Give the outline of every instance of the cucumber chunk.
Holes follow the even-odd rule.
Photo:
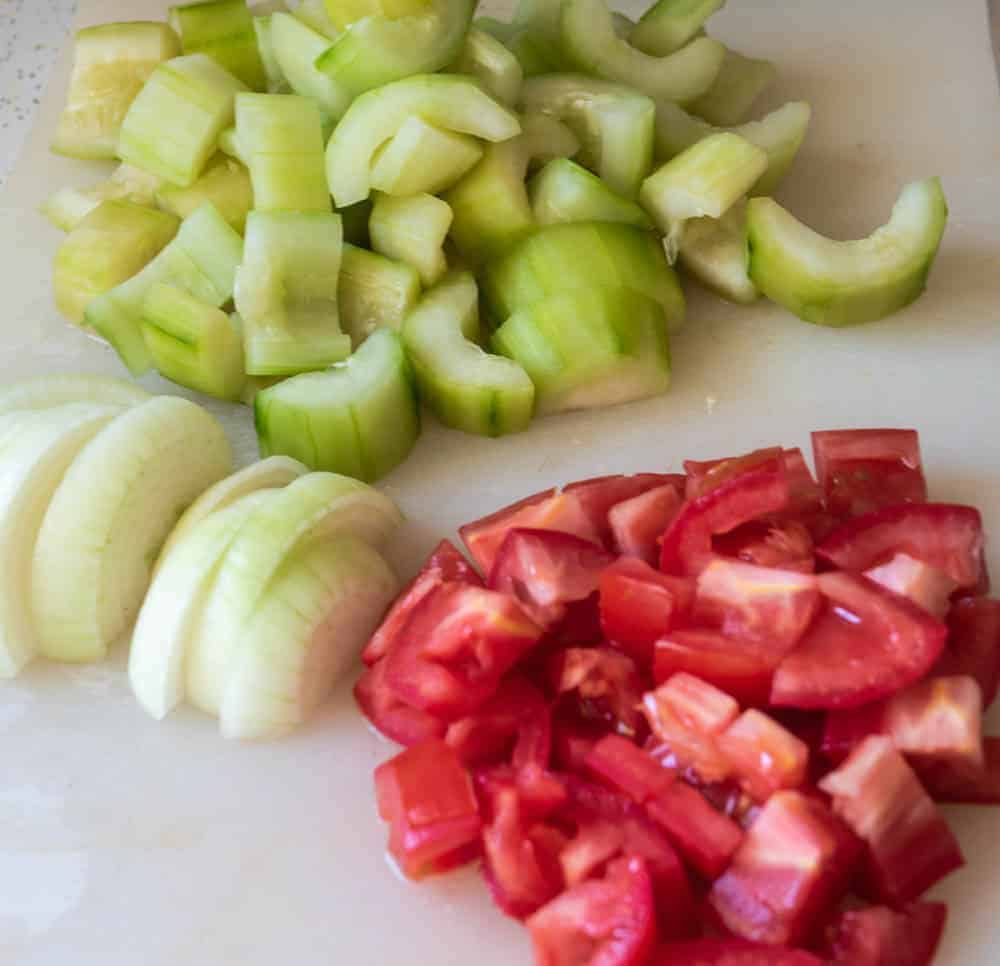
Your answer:
[[[322,0],[328,20],[338,32],[343,32],[356,22],[367,17],[381,17],[393,19],[416,15],[425,12],[428,5],[427,0]]]
[[[314,61],[330,47],[330,39],[292,15],[285,13],[274,13],[271,20],[271,38],[275,59],[293,92],[314,99],[325,116],[336,120],[342,117],[350,104],[351,97],[347,90],[316,68]]]
[[[330,41],[334,40],[342,33],[331,20],[327,12],[325,0],[300,0],[291,11],[292,15],[300,22],[327,39],[327,47]]]
[[[339,215],[322,212],[253,212],[248,216],[243,261],[237,272],[234,301],[244,324],[244,343],[247,373],[253,375],[284,375],[320,369],[346,357],[351,351],[351,339],[340,330],[338,308],[338,283],[342,246],[342,229]]]
[[[238,141],[235,123],[222,131],[219,136],[218,141],[219,152],[220,152],[246,165],[246,159]]]
[[[745,204],[739,202],[718,219],[706,217],[692,219],[685,224],[679,247],[679,265],[709,289],[728,301],[749,305],[759,297],[759,291],[749,276],[749,254]]]
[[[377,329],[351,358],[325,372],[300,375],[257,393],[254,404],[256,424],[262,456],[277,453],[288,455],[315,469],[327,469],[371,482],[387,474],[407,457],[420,433],[420,423],[411,370],[398,335],[390,329]]]
[[[233,122],[235,93],[246,90],[246,86],[205,54],[193,54],[167,61],[156,68],[132,104],[122,123],[118,151],[122,160],[156,174],[180,186],[189,186],[196,180],[215,151],[220,132]]]
[[[112,200],[121,200],[148,207],[156,207],[155,196],[164,183],[162,178],[126,164],[120,164],[108,179],[88,189],[65,188],[60,189],[47,199],[40,209],[55,226],[67,232],[76,227],[83,218],[103,201]]]
[[[405,320],[402,331],[404,346],[415,373],[419,392],[440,421],[448,427],[491,437],[524,430],[531,421],[534,402],[534,387],[523,367],[509,359],[487,353],[479,345],[478,291],[473,277],[466,272],[451,276],[426,294]]]
[[[113,377],[60,373],[19,381],[0,390],[0,416],[19,410],[44,410],[72,403],[101,403],[124,408],[140,404],[151,398],[148,392],[131,382]]]
[[[806,321],[829,326],[846,326],[880,319],[910,304],[923,292],[946,225],[948,208],[938,177],[905,185],[888,222],[862,241],[834,241],[811,230],[769,197],[751,199],[747,211],[750,252],[750,275],[756,286],[768,297]]]
[[[179,39],[166,24],[150,22],[107,23],[80,30],[75,37],[74,60],[65,109],[60,118],[50,149],[56,153],[76,158],[112,160],[116,157],[121,124],[133,101],[157,66],[180,53]]]
[[[290,88],[275,53],[272,35],[272,14],[253,16],[253,24],[258,48],[266,80],[266,91],[270,93],[288,93]]]
[[[394,196],[406,196],[424,193],[435,195],[451,187],[480,160],[483,154],[483,146],[473,137],[440,129],[413,115],[406,120],[392,138],[375,153],[371,170],[371,186],[377,190]]]
[[[589,288],[583,287],[555,294],[511,315],[493,335],[493,348],[522,364],[536,387],[536,411],[541,415],[569,410],[612,405],[660,394],[669,387],[670,359],[665,320],[661,304],[639,293],[625,288]]]
[[[769,61],[747,57],[735,51],[727,49],[719,74],[707,92],[687,105],[690,111],[713,125],[729,126],[744,123],[755,101],[773,81],[777,73],[775,65]]]
[[[61,314],[70,321],[78,324],[83,321],[85,309],[98,296],[110,290],[135,274],[169,243],[178,230],[179,222],[173,215],[124,201],[104,201],[86,215],[66,237],[55,255],[53,273],[55,300]]]
[[[643,229],[652,229],[652,222],[639,205],[616,194],[599,178],[581,166],[567,159],[557,159],[548,163],[530,182],[528,188],[535,219],[541,225],[569,222],[617,222]]]
[[[217,154],[199,178],[189,187],[185,188],[169,185],[161,188],[156,195],[156,201],[159,207],[174,214],[183,219],[187,218],[206,203],[210,203],[233,229],[242,234],[244,230],[247,215],[254,205],[253,189],[249,173],[244,165],[221,154]]]
[[[642,16],[628,36],[629,43],[642,52],[657,57],[668,55],[683,47],[697,36],[709,18],[724,6],[725,0],[657,0]]]
[[[472,81],[455,75],[418,75],[366,93],[356,99],[335,129],[327,147],[327,179],[337,206],[344,207],[367,198],[371,189],[371,166],[376,150],[399,130],[408,117],[415,114],[437,127],[472,135],[488,141],[503,141],[519,133],[520,126],[515,115],[492,99]]]
[[[497,100],[512,107],[517,103],[523,78],[523,70],[516,56],[499,40],[484,31],[471,26],[467,33],[460,55],[450,68],[455,73],[471,75],[476,78],[486,91]]]
[[[369,229],[373,251],[413,266],[417,271],[424,286],[428,287],[436,283],[447,271],[447,263],[443,250],[443,244],[452,222],[452,211],[446,202],[427,193],[399,198],[386,195],[376,195],[369,223]]]
[[[142,333],[154,365],[161,375],[175,383],[220,399],[237,401],[241,398],[245,382],[242,339],[226,313],[215,307],[195,299],[186,292],[171,285],[159,283],[151,287],[143,304]]]
[[[266,89],[267,77],[259,50],[256,31],[246,0],[197,0],[199,1],[170,7],[169,20],[179,36],[184,54],[203,53],[211,57],[227,71],[253,90],[261,91]]]
[[[246,159],[253,187],[254,207],[256,211],[310,211],[331,212],[332,205],[324,168],[324,147],[319,109],[311,99],[295,95],[243,93],[236,97],[236,130],[241,152]]]
[[[343,328],[350,336],[355,349],[378,328],[383,327],[398,330],[402,326],[403,320],[419,300],[421,289],[420,278],[415,268],[403,262],[345,243],[343,250],[338,290],[339,306]]]

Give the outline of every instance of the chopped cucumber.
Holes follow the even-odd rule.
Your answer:
[[[464,45],[458,58],[451,67],[454,72],[474,76],[487,92],[497,100],[512,107],[516,104],[523,79],[523,70],[517,58],[503,43],[484,31],[471,27],[466,34]]]
[[[657,57],[671,54],[684,46],[698,35],[709,18],[724,6],[725,0],[657,0],[642,16],[628,36],[630,44],[644,53]]]
[[[189,186],[195,181],[216,149],[220,132],[233,122],[235,93],[246,90],[246,86],[205,54],[193,54],[168,61],[158,66],[133,102],[122,123],[118,151],[122,160],[156,174],[180,186]]]
[[[254,205],[253,188],[248,170],[239,162],[218,154],[209,164],[202,176],[189,187],[166,186],[157,191],[156,202],[161,208],[183,218],[187,218],[206,203],[211,203],[229,225],[242,234],[247,215]]]
[[[271,39],[275,58],[292,91],[300,95],[310,97],[316,101],[324,115],[335,120],[342,117],[350,104],[351,96],[342,86],[316,68],[314,61],[330,47],[329,38],[306,24],[296,17],[285,13],[274,13],[271,20]]]
[[[417,115],[411,115],[396,132],[375,154],[371,170],[371,186],[379,191],[396,196],[406,196],[422,193],[437,194],[453,185],[481,159],[484,148],[476,139],[466,135],[444,130],[429,124]]]
[[[534,402],[534,387],[523,367],[509,359],[487,353],[479,346],[478,291],[473,277],[465,272],[451,276],[426,294],[405,320],[402,331],[404,345],[415,373],[419,392],[443,425],[489,437],[525,430],[531,421]]]
[[[77,158],[110,160],[116,158],[121,124],[133,101],[157,65],[181,53],[176,34],[166,24],[150,22],[107,23],[80,30],[75,37],[74,61],[65,108],[59,120],[51,148],[56,153]]]
[[[322,36],[327,39],[327,48],[330,41],[334,40],[342,33],[331,20],[327,12],[324,0],[298,0],[291,12],[297,20]]]
[[[447,271],[447,262],[442,248],[452,222],[452,211],[446,202],[429,194],[420,194],[398,198],[387,195],[376,195],[369,223],[369,229],[373,251],[413,266],[418,272],[423,286],[428,287],[436,283]]]
[[[173,382],[217,398],[236,401],[241,398],[245,381],[242,339],[226,313],[215,307],[200,301],[175,286],[159,283],[152,286],[144,300],[142,319],[142,333],[154,365],[161,375]]]
[[[354,23],[367,17],[381,17],[393,19],[416,15],[425,12],[429,4],[427,0],[323,0],[325,10],[330,23],[339,31],[345,31]]]
[[[777,72],[774,64],[770,61],[750,58],[728,48],[719,73],[710,89],[687,106],[690,111],[713,125],[729,126],[744,123],[755,101],[773,81]]]
[[[155,195],[164,183],[161,178],[126,164],[120,164],[108,179],[88,189],[63,188],[54,193],[41,207],[41,211],[56,227],[69,232],[91,211],[105,200],[122,200],[149,207],[155,207]]]
[[[59,373],[46,375],[16,382],[0,390],[0,416],[19,410],[43,410],[73,403],[102,403],[124,408],[140,404],[151,398],[149,393],[133,383],[125,380],[106,376]]]
[[[912,303],[923,291],[945,228],[948,209],[938,177],[905,185],[888,222],[862,241],[833,241],[811,230],[769,197],[751,199],[747,211],[750,252],[750,275],[756,286],[768,297],[806,321],[829,326],[846,326],[880,319]]]
[[[170,7],[169,21],[180,37],[184,54],[203,53],[211,57],[232,75],[238,78],[252,90],[266,90],[267,77],[259,50],[256,31],[246,0],[199,0],[195,2]]]
[[[416,269],[406,263],[345,243],[343,250],[338,290],[339,307],[343,328],[350,335],[353,347],[357,348],[377,328],[400,329],[404,319],[419,299],[421,290],[420,279]]]
[[[356,99],[335,129],[327,147],[327,179],[338,208],[366,199],[371,191],[371,163],[377,149],[397,132],[409,116],[416,114],[437,127],[468,134],[490,141],[503,141],[519,133],[520,126],[515,115],[492,99],[472,81],[455,75],[417,75],[366,93]]]
[[[85,313],[85,322],[113,346],[134,376],[150,368],[152,361],[141,328],[143,306],[147,295],[153,284],[166,283],[179,287],[204,303],[217,307],[223,305],[232,297],[236,270],[242,256],[243,240],[210,203],[206,203],[183,221],[173,240],[136,275],[89,303]]]
[[[652,222],[639,205],[616,194],[599,178],[579,165],[568,159],[557,159],[548,163],[529,183],[529,193],[535,218],[540,226],[565,222],[619,222],[643,229],[652,229]]]
[[[324,168],[324,147],[319,109],[311,99],[295,95],[242,93],[236,97],[236,130],[241,152],[246,159],[253,187],[254,207],[256,211],[310,211],[331,212],[332,205]]]
[[[746,209],[744,203],[737,203],[718,219],[706,217],[692,219],[685,224],[679,247],[679,264],[690,274],[708,288],[723,298],[736,303],[749,304],[758,299],[759,291],[749,276],[749,249],[747,236]]]
[[[236,130],[235,123],[222,131],[219,136],[218,141],[219,151],[224,154],[246,165],[246,160],[239,144]]]
[[[316,67],[354,96],[416,74],[434,73],[452,63],[460,54],[475,7],[475,0],[429,0],[426,9],[419,13],[394,19],[382,16],[366,17],[354,23],[316,61]]]
[[[244,257],[236,276],[235,305],[244,322],[244,341],[247,373],[253,375],[285,375],[323,368],[346,357],[351,351],[350,337],[340,330],[338,310],[338,279],[342,246],[342,229],[339,215],[323,212],[253,212],[248,216]]]
[[[493,348],[522,364],[536,387],[536,411],[541,415],[569,410],[611,405],[661,394],[669,387],[670,359],[664,312],[659,303],[637,292],[623,288],[592,288],[581,287],[555,294],[511,315],[493,335]]]
[[[54,258],[53,281],[56,304],[64,317],[77,324],[83,322],[85,309],[98,296],[110,290],[135,274],[169,243],[178,230],[179,222],[173,215],[124,201],[104,201],[85,216],[63,241]]]
[[[699,37],[674,53],[660,57],[653,57],[633,47],[616,35],[611,15],[605,0],[564,0],[561,11],[561,41],[563,49],[576,68],[628,85],[652,97],[685,103],[702,95],[711,87],[722,65],[726,49],[722,44],[708,37]]]
[[[258,393],[254,403],[256,423],[262,455],[279,453],[291,456],[315,469],[327,469],[368,481],[377,480],[401,463],[410,452],[420,432],[419,413],[415,396],[412,373],[398,334],[388,329],[378,328],[351,358],[325,372],[300,375]]]
[[[480,16],[473,19],[473,28],[488,34],[506,45],[523,29],[518,25],[487,16]]]
[[[272,14],[253,16],[253,24],[258,48],[266,79],[266,90],[270,93],[288,93],[290,88],[275,53],[272,35]]]

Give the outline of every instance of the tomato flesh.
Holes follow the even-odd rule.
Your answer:
[[[662,947],[653,959],[651,966],[822,966],[822,961],[817,957],[803,950],[784,949],[738,940],[701,939],[682,943],[669,943]]]
[[[947,644],[934,672],[943,675],[971,675],[980,685],[984,709],[994,702],[1000,686],[1000,601],[982,597],[974,597],[957,600],[948,615],[948,637]]]
[[[775,568],[809,574],[815,570],[814,541],[810,530],[803,522],[794,519],[774,521],[765,519],[746,523],[725,534],[715,536],[712,541],[713,550],[725,558],[730,558],[761,567]]]
[[[587,648],[568,648],[556,655],[551,665],[551,679],[557,694],[573,694],[584,704],[587,717],[598,716],[610,723],[614,728],[626,734],[635,735],[640,725],[641,715],[638,709],[643,689],[642,680],[635,663],[630,657],[606,646]]]
[[[386,661],[383,659],[365,671],[354,687],[354,697],[361,710],[376,729],[386,737],[404,746],[412,746],[433,738],[443,738],[446,728],[445,723],[421,709],[411,706],[396,695],[386,682]]]
[[[639,496],[651,490],[667,486],[680,493],[684,485],[684,476],[676,474],[641,473],[633,475],[615,475],[579,481],[567,485],[563,490],[577,499],[592,522],[603,544],[611,546],[613,536],[613,530],[609,514],[614,507]]]
[[[601,739],[590,751],[586,758],[586,768],[616,790],[623,793],[636,803],[643,804],[658,794],[674,781],[675,775],[659,763],[651,756],[630,741],[618,735],[608,735]]]
[[[740,783],[750,796],[759,802],[765,802],[777,790],[798,788],[806,779],[809,751],[805,743],[767,715],[755,709],[748,709],[719,736],[717,743],[721,752],[729,762]]]
[[[947,574],[904,553],[896,553],[888,563],[864,571],[867,578],[910,600],[939,619],[946,615],[950,606],[950,598],[958,586]]]
[[[649,564],[655,564],[659,558],[661,537],[680,509],[682,500],[678,487],[673,483],[657,487],[614,505],[607,513],[613,545],[617,552],[625,557],[641,559]]]
[[[1000,804],[1000,738],[985,737],[982,744],[983,760],[980,766],[972,766],[960,760],[940,760],[920,765],[920,779],[930,794],[937,802],[964,804]]]
[[[930,966],[941,940],[947,919],[947,907],[942,903],[917,903],[901,911],[879,906],[847,910],[827,929],[827,962],[836,966]]]

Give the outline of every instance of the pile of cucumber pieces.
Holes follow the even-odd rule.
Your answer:
[[[250,7],[245,0],[212,0],[170,8],[169,23],[112,23],[79,32],[68,99],[52,149],[71,156],[119,161],[108,181],[87,190],[62,189],[44,207],[53,222],[69,233],[55,258],[55,298],[65,317],[108,340],[134,376],[155,369],[178,384],[227,400],[253,401],[261,450],[372,482],[405,459],[420,432],[420,400],[448,427],[491,436],[524,430],[536,415],[643,399],[669,388],[669,334],[683,323],[685,304],[674,264],[727,300],[748,304],[763,294],[811,323],[840,326],[878,319],[920,295],[943,233],[948,208],[936,177],[905,186],[887,223],[865,240],[842,242],[820,237],[769,197],[795,158],[810,122],[810,105],[794,101],[757,120],[746,120],[775,67],[727,49],[703,30],[724,0],[658,0],[636,23],[608,9],[605,0],[523,0],[511,23],[475,17],[475,0],[318,0]]]

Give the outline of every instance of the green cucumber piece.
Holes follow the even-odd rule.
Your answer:
[[[272,14],[253,16],[253,24],[260,56],[266,79],[266,91],[272,93],[289,93],[290,88],[275,53],[272,35]]]
[[[658,0],[642,16],[628,36],[629,44],[648,55],[660,57],[673,53],[697,37],[707,20],[724,6],[725,0]]]
[[[66,237],[55,255],[53,270],[53,282],[56,304],[62,315],[70,321],[78,324],[84,321],[85,310],[93,300],[112,289],[139,271],[170,242],[177,232],[180,222],[173,215],[125,201],[104,201],[86,215]]]
[[[517,103],[523,78],[523,70],[517,58],[503,43],[484,31],[472,26],[467,33],[460,55],[450,68],[453,72],[474,76],[486,91],[497,100],[512,107]]]
[[[113,160],[116,156],[121,125],[133,101],[157,66],[180,53],[179,39],[166,24],[150,22],[107,23],[81,30],[75,36],[74,60],[66,104],[50,146],[55,153],[77,158]]]
[[[315,67],[315,60],[330,47],[330,38],[290,14],[278,12],[271,16],[271,40],[275,58],[288,84],[294,93],[311,98],[316,101],[325,116],[336,120],[342,117],[350,104],[351,96],[345,89]]]
[[[437,194],[453,185],[479,161],[483,154],[483,146],[474,138],[435,127],[413,114],[374,156],[371,171],[371,187],[386,194],[405,196],[422,193]]]
[[[236,97],[236,130],[241,152],[246,159],[253,187],[254,207],[256,211],[310,211],[331,212],[332,204],[326,181],[320,110],[312,100],[296,95],[242,93]]]
[[[119,164],[109,179],[87,189],[65,188],[59,189],[44,202],[40,209],[55,226],[65,231],[70,231],[91,211],[105,200],[122,200],[149,207],[154,207],[156,193],[163,184],[163,180],[157,176],[125,164]]]
[[[663,309],[659,303],[633,290],[622,288],[589,288],[583,287],[553,295],[511,315],[493,335],[493,349],[522,364],[536,387],[536,411],[541,415],[570,410],[606,406],[644,398],[666,392],[670,382],[670,355]]]
[[[689,104],[688,108],[692,113],[717,126],[731,126],[745,122],[755,101],[773,81],[777,73],[775,65],[769,61],[747,57],[728,48],[716,80],[706,93]]]
[[[400,329],[404,319],[419,300],[421,289],[420,278],[415,268],[405,263],[345,242],[343,249],[338,290],[339,307],[342,327],[351,337],[352,345],[356,348],[378,328]]]
[[[334,40],[342,33],[331,20],[327,12],[324,0],[301,0],[291,12],[295,18],[303,24],[327,39],[327,47],[330,41]]]
[[[214,306],[201,302],[177,287],[158,282],[151,287],[143,303],[142,333],[154,365],[161,375],[175,383],[220,399],[237,401],[241,398],[245,382],[242,340],[227,314]]]
[[[398,334],[388,329],[377,329],[350,359],[324,372],[296,376],[258,393],[254,400],[255,419],[262,456],[278,453],[294,457],[314,469],[328,470],[372,482],[387,474],[408,456],[421,430],[411,371]]]
[[[205,54],[193,54],[168,61],[158,66],[132,104],[122,123],[118,151],[122,160],[156,174],[180,186],[189,186],[195,181],[216,149],[219,135],[233,121],[235,93],[246,90],[246,86]]]
[[[85,313],[85,322],[113,346],[134,376],[144,372],[153,365],[141,329],[143,305],[150,288],[157,283],[171,284],[182,289],[201,301],[219,308],[232,297],[236,269],[240,262],[243,245],[239,235],[210,203],[206,203],[182,222],[174,238],[139,273],[89,303]]]
[[[473,18],[473,28],[488,34],[506,45],[523,29],[518,25],[487,16]]]
[[[254,205],[253,190],[249,173],[242,164],[221,154],[217,154],[207,167],[201,177],[189,187],[165,186],[156,193],[156,203],[164,210],[171,212],[181,218],[187,218],[206,203],[212,204],[230,226],[242,234],[247,215]]]
[[[327,18],[339,33],[347,30],[351,25],[367,17],[382,17],[390,19],[399,19],[403,17],[417,15],[426,11],[428,5],[427,0],[323,0]]]
[[[172,6],[169,12],[169,21],[179,36],[184,54],[203,53],[211,57],[227,71],[253,90],[261,91],[267,88],[267,76],[260,53],[252,16],[245,0],[198,0],[198,2]]]
[[[561,41],[563,49],[575,68],[614,81],[626,84],[651,97],[685,103],[702,95],[711,87],[722,65],[725,49],[722,44],[708,37],[699,37],[672,54],[661,57],[653,57],[633,47],[616,35],[612,18],[605,0],[564,0],[561,11]]]
[[[532,419],[534,403],[534,387],[523,367],[510,359],[486,353],[479,345],[478,292],[473,276],[458,272],[425,294],[414,310],[407,316],[402,329],[403,343],[415,374],[419,393],[443,425],[470,433],[488,436],[497,436],[526,429]]]
[[[446,202],[428,193],[399,198],[381,194],[376,196],[369,223],[369,231],[373,250],[413,266],[417,271],[424,286],[428,287],[436,283],[447,271],[447,263],[443,250],[444,241],[452,224],[452,210]]]
[[[652,229],[652,222],[639,205],[615,193],[598,177],[569,159],[557,159],[550,162],[534,176],[528,186],[534,216],[538,224],[545,225],[567,222],[617,222],[643,229]]]
[[[447,130],[468,134],[490,141],[503,141],[519,133],[520,126],[515,115],[492,99],[471,80],[454,75],[417,75],[368,92],[357,98],[334,130],[326,149],[327,179],[337,206],[344,207],[367,198],[371,190],[370,171],[373,157],[380,146],[395,134],[411,114],[417,114],[429,123]]]
[[[500,323],[517,311],[555,294],[591,287],[624,287],[641,293],[661,304],[668,329],[674,331],[684,323],[685,302],[676,274],[667,263],[662,246],[654,234],[622,224],[608,223],[567,223],[545,227],[521,242],[506,255],[488,265],[482,280],[484,297],[492,318]]]
[[[351,351],[350,338],[340,330],[338,307],[338,279],[342,247],[342,227],[339,215],[325,212],[253,212],[248,216],[243,261],[236,274],[235,303],[244,325],[244,342],[247,374],[254,375],[284,375],[321,369],[346,357]]]
[[[692,219],[685,224],[679,246],[679,263],[683,269],[716,294],[729,301],[741,304],[750,304],[759,297],[759,291],[749,276],[749,253],[745,204],[741,202],[734,205],[719,220],[707,217]]]
[[[233,124],[222,131],[219,136],[218,141],[219,151],[234,159],[239,161],[246,167],[246,160],[239,144],[235,124]]]
[[[765,295],[806,321],[827,326],[847,326],[880,319],[910,304],[923,292],[945,228],[948,211],[940,180],[935,177],[904,186],[888,222],[862,241],[833,241],[808,228],[771,198],[753,198],[747,208],[750,255],[750,277]]]

